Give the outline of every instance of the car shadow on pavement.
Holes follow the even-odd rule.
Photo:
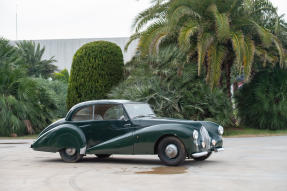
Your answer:
[[[124,158],[113,156],[113,157],[105,159],[100,159],[96,157],[85,157],[81,162],[80,160],[79,164],[100,164],[98,163],[105,164],[127,164],[146,165],[153,165],[157,166],[159,165],[163,165],[163,163],[158,159],[137,158]],[[195,166],[200,167],[206,165],[216,165],[222,161],[209,160],[203,161],[195,161],[192,159],[186,159],[182,165],[185,166]],[[53,162],[60,163],[64,163],[60,158],[58,159],[54,158],[56,159],[51,159],[41,160],[41,162],[46,162],[50,163]]]

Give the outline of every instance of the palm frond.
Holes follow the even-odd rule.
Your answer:
[[[219,13],[215,4],[212,4],[209,8],[209,9],[213,14],[215,21],[216,31],[217,37],[219,41],[225,41],[229,38],[230,34],[230,29],[229,18],[227,14],[225,14]]]
[[[240,71],[241,71],[242,61],[243,63],[244,47],[244,36],[242,32],[240,31],[236,31],[238,32],[233,32],[231,36],[231,40],[233,48],[233,50],[235,54],[235,59],[234,61],[236,65],[237,70]]]
[[[191,36],[193,36],[200,28],[200,27],[199,23],[193,20],[189,20],[182,26],[180,31],[178,35],[178,42],[179,46],[182,50],[186,50],[190,49],[190,40]]]
[[[209,33],[202,33],[204,34],[199,34],[197,38],[198,39],[197,46],[198,62],[197,61],[198,67],[198,76],[200,76],[201,72],[201,66],[203,65],[206,55],[207,51],[214,41],[214,37]]]
[[[273,37],[272,39],[276,47],[279,54],[280,59],[279,62],[279,66],[282,68],[286,67],[286,62],[284,60],[285,55],[284,54],[284,50],[282,46],[282,45],[279,40],[276,36],[272,35]]]
[[[155,39],[159,39],[158,36],[162,36],[167,33],[166,28],[166,22],[164,21],[158,21],[149,26],[146,31],[142,32],[140,36],[140,40],[138,46],[138,48],[143,56],[150,54],[154,48],[154,46],[157,44],[153,44],[153,43]],[[155,42],[157,42],[156,40]]]
[[[132,28],[135,28],[135,32],[137,33],[149,22],[155,19],[162,19],[165,17],[165,13],[168,7],[169,3],[165,3],[161,4],[162,3],[156,3],[156,4],[140,13],[138,15],[135,19],[132,25]]]
[[[250,76],[251,72],[251,69],[254,57],[255,51],[255,46],[254,41],[248,38],[245,38],[244,45],[244,50],[243,63],[243,67],[246,81],[247,80],[248,80]]]
[[[188,19],[188,21],[191,20],[195,20],[195,21],[200,19],[201,17],[198,13],[193,10],[192,9],[190,6],[184,5],[180,5],[180,4],[177,6],[171,6],[168,11],[168,17],[169,25],[171,29],[175,28],[180,22],[180,20],[184,18],[185,20]]]
[[[264,28],[260,26],[260,25],[253,21],[251,21],[252,25],[253,25],[257,32],[260,37],[263,44],[266,48],[270,47],[272,43],[272,37],[273,37],[272,33],[271,33]]]
[[[224,46],[221,46],[216,44],[212,44],[209,49],[208,52],[208,75],[209,75],[208,79],[208,83],[209,83],[211,88],[212,88],[219,85],[219,83],[221,75],[221,66],[224,60],[227,50]]]

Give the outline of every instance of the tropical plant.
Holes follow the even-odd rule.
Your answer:
[[[51,97],[53,97],[54,100],[57,107],[57,110],[54,111],[54,114],[56,118],[64,118],[67,113],[66,99],[67,95],[68,84],[66,81],[58,80],[49,80],[41,78],[35,78],[35,81],[42,87],[46,89],[46,91],[50,93]]]
[[[78,50],[74,56],[71,71],[70,79],[68,89],[67,101],[67,105],[68,109],[74,105],[80,102],[95,99],[101,99],[106,98],[107,94],[113,86],[118,84],[123,77],[123,57],[121,49],[115,44],[110,42],[102,41],[94,41],[96,42],[91,42],[84,45]]]
[[[36,132],[43,128],[54,119],[53,111],[57,108],[53,99],[47,91],[37,84],[37,82],[32,79],[27,77],[26,71],[18,67],[19,62],[22,62],[21,57],[20,59],[16,48],[10,45],[8,40],[0,39],[0,122],[0,136],[10,136],[12,133],[23,134],[27,133],[26,128],[27,125],[31,125]]]
[[[232,108],[227,96],[220,90],[216,88],[212,89],[206,85],[202,78],[197,76],[196,64],[182,65],[182,60],[186,59],[176,47],[176,46],[171,45],[161,50],[157,55],[148,57],[146,60],[139,57],[134,57],[132,61],[127,63],[125,66],[126,79],[111,91],[109,95],[110,98],[119,99],[125,99],[148,102],[159,116],[185,119],[200,120],[208,120],[216,122],[228,127],[233,126],[233,115]]]
[[[231,75],[233,69],[236,76],[243,73],[247,81],[251,74],[252,65],[254,60],[254,55],[258,55],[262,59],[262,63],[278,63],[281,67],[285,67],[284,52],[282,45],[278,37],[266,28],[258,21],[258,16],[261,20],[262,17],[271,12],[277,12],[268,0],[204,0],[200,1],[196,0],[168,0],[170,1],[157,0],[150,8],[140,13],[136,18],[134,24],[135,30],[135,34],[131,36],[126,48],[128,47],[129,43],[136,39],[139,39],[138,48],[142,56],[156,54],[163,44],[176,43],[179,49],[186,55],[187,63],[193,60],[197,60],[198,71],[198,75],[205,71],[206,80],[211,88],[221,85],[222,87],[224,81],[230,96]],[[278,52],[270,51],[268,51],[276,48]]]
[[[263,129],[269,129],[273,130],[278,129],[287,129],[287,71],[280,69],[277,67],[273,69],[266,69],[263,71],[256,73],[252,80],[241,88],[240,88],[235,97],[238,110],[238,115],[240,119],[240,123],[244,126],[249,127]]]
[[[26,40],[22,41],[16,42],[17,48],[18,46],[19,53],[23,58],[23,62],[21,62],[21,66],[26,68],[28,72],[28,75],[32,77],[40,77],[40,76],[47,79],[47,78],[51,77],[54,72],[57,71],[57,66],[51,64],[57,61],[52,57],[48,59],[43,59],[43,56],[45,51],[45,47],[41,48],[39,42],[36,46],[35,42],[31,41],[24,41]]]
[[[53,74],[52,77],[53,80],[57,80],[61,81],[65,83],[68,83],[69,81],[69,73],[67,69],[63,69],[65,70],[61,70],[60,72],[56,73]]]

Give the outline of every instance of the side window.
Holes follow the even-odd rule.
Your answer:
[[[105,111],[103,118],[105,120],[120,120],[127,119],[124,112],[122,105],[115,105],[111,107]]]
[[[81,121],[92,120],[93,116],[93,107],[91,106],[87,106],[89,107],[85,107],[77,111],[72,117],[72,121]]]

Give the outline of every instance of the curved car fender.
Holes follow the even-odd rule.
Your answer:
[[[189,124],[158,124],[160,125],[156,125],[148,127],[135,131],[134,134],[135,138],[136,138],[134,146],[134,154],[155,154],[156,150],[156,145],[162,137],[167,136],[173,136],[177,137],[182,141],[185,146],[187,152],[189,153],[192,148],[194,147],[193,134],[193,130],[196,129],[196,128]]]
[[[31,146],[34,150],[52,152],[57,152],[62,149],[65,148],[76,148],[81,154],[85,154],[86,144],[86,139],[84,134],[81,129],[73,125],[69,124],[64,124],[56,127],[46,132],[38,137],[38,138]]]
[[[200,123],[205,127],[209,134],[212,139],[216,140],[216,144],[215,147],[221,147],[223,146],[223,142],[222,137],[223,136],[219,135],[218,130],[219,125],[213,122],[207,121],[201,121]]]

